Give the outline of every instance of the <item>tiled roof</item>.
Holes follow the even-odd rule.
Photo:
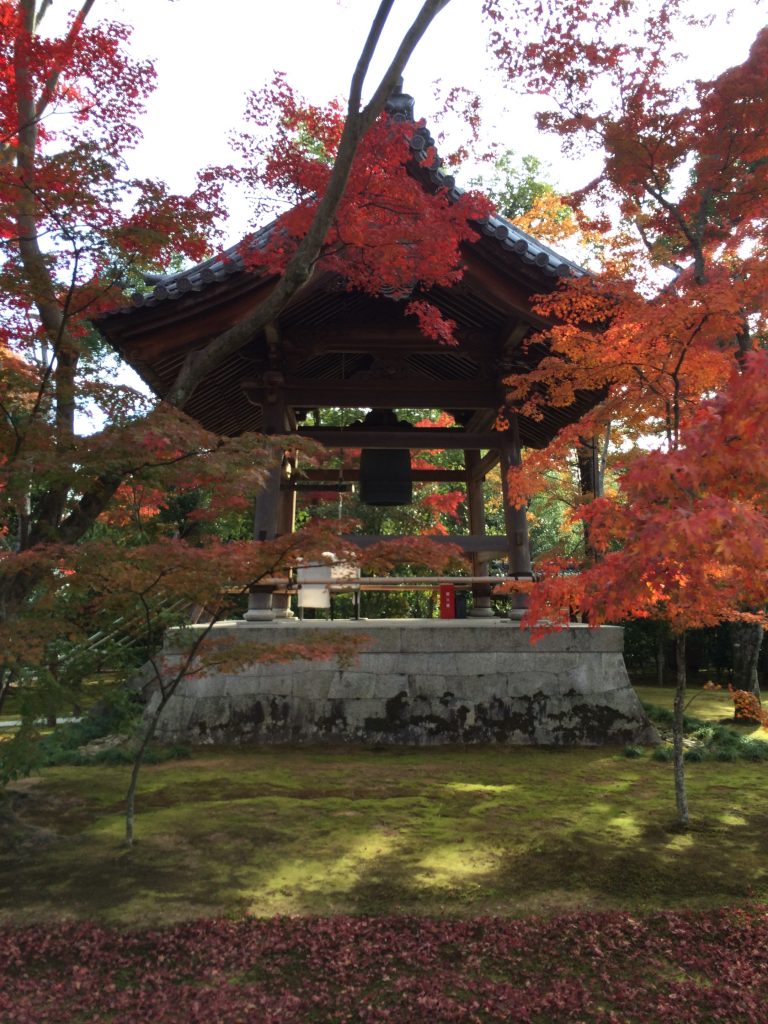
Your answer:
[[[130,312],[131,308],[156,305],[167,300],[177,299],[191,291],[199,292],[209,285],[223,281],[227,278],[244,270],[245,266],[241,251],[243,242],[239,242],[223,252],[196,266],[171,275],[147,277],[148,283],[154,283],[155,287],[148,293],[134,293],[131,297],[132,307],[125,307],[117,312]],[[272,222],[252,235],[250,242],[251,247],[260,249],[265,247],[274,230],[276,222]]]
[[[504,251],[515,255],[525,264],[540,268],[543,273],[554,278],[573,275],[582,276],[585,270],[514,225],[502,216],[496,214],[476,223],[481,235],[496,240]],[[436,154],[430,166],[425,164],[435,143],[425,125],[417,128],[410,141],[410,146],[420,173],[427,185],[437,189],[446,189],[450,201],[456,201],[465,191],[457,186],[454,177],[441,170],[439,158]],[[394,120],[414,120],[412,97],[402,94],[392,96],[386,107]]]
[[[189,292],[198,292],[245,270],[241,241],[222,253],[196,266],[171,275],[148,278],[155,286],[150,293],[133,293],[130,304],[114,312],[125,314],[136,308],[150,307],[179,298]],[[500,254],[520,261],[523,265],[548,277],[582,276],[585,270],[525,232],[500,215],[493,215],[474,223],[480,236],[496,243],[501,250]],[[409,142],[414,162],[414,172],[429,189],[446,190],[450,201],[456,201],[464,192],[456,183],[454,177],[441,170],[439,158],[435,156],[431,165],[425,163],[435,142],[424,125],[417,128]],[[399,90],[387,102],[386,109],[393,120],[414,121],[413,98]],[[252,248],[264,248],[278,223],[274,221],[253,234],[249,243]]]

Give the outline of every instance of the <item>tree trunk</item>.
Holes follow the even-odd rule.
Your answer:
[[[27,542],[27,549],[47,543],[74,544],[81,540],[110,502],[115,492],[130,471],[127,467],[123,472],[102,473],[66,517],[55,529],[49,529],[50,517],[44,512],[30,533]],[[17,614],[48,574],[44,566],[40,564],[35,567],[24,567],[0,580],[0,621],[7,621]],[[55,504],[55,495],[52,490],[43,500],[43,504]]]
[[[125,842],[128,847],[132,847],[134,840],[135,799],[140,772],[147,748],[153,736],[161,713],[168,699],[161,701],[146,730],[134,757],[129,785],[126,795],[125,830]]]
[[[683,744],[684,728],[683,723],[684,715],[686,680],[685,645],[685,632],[676,633],[676,652],[677,672],[674,702],[673,739],[675,792],[678,824],[684,828],[688,826],[689,816],[684,773],[684,751]]]
[[[0,666],[0,711],[1,713],[7,696],[8,696],[12,684],[14,680],[14,675],[10,668],[6,667]]]
[[[576,450],[579,478],[580,493],[583,498],[593,500],[601,494],[597,438],[592,438],[580,438],[580,445]],[[583,522],[585,556],[588,562],[594,563],[599,558],[591,541],[588,522]]]
[[[658,624],[656,634],[656,645],[655,656],[657,675],[657,685],[663,688],[665,681],[665,657],[666,655],[665,632],[661,624]]]
[[[731,637],[733,649],[733,684],[734,689],[747,691],[760,698],[760,688],[757,671],[758,660],[763,638],[763,628],[759,623],[735,622],[730,624]]]
[[[134,843],[135,800],[140,773],[148,746],[153,738],[162,713],[182,681],[189,675],[191,667],[201,648],[216,623],[220,620],[224,605],[210,609],[210,619],[194,641],[182,665],[172,679],[164,680],[158,662],[154,659],[150,659],[153,669],[155,682],[159,688],[160,700],[142,736],[134,757],[129,785],[126,794],[125,827],[125,843],[130,848]],[[264,575],[271,575],[272,568]]]

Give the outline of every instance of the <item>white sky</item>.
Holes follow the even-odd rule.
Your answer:
[[[196,169],[210,163],[226,162],[231,157],[226,135],[239,124],[247,92],[271,79],[273,70],[285,70],[292,85],[314,103],[345,94],[378,0],[97,0],[90,18],[108,17],[133,25],[133,53],[154,60],[159,82],[142,123],[145,141],[131,159],[133,173],[164,178],[176,191],[191,189]],[[589,180],[596,167],[560,160],[557,140],[537,133],[533,120],[534,100],[516,96],[502,86],[500,74],[489,71],[486,50],[488,24],[481,17],[481,0],[454,0],[434,21],[405,72],[405,89],[416,98],[416,115],[431,121],[434,81],[440,78],[444,87],[465,86],[483,97],[487,137],[521,154],[532,152],[552,165],[552,180],[563,189],[575,188]],[[680,45],[692,52],[691,75],[706,77],[743,60],[763,18],[751,0],[732,0],[736,15],[732,26]],[[373,66],[369,81],[372,86],[420,4],[415,0],[397,0],[378,63]],[[72,4],[58,0],[50,16],[52,30]],[[698,13],[707,8],[724,9],[723,0],[699,0]],[[231,224],[232,240],[241,235],[246,223]],[[247,214],[233,211],[235,220],[246,221]]]

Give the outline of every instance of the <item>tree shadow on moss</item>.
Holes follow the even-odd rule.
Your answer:
[[[150,778],[140,806],[139,841],[132,852],[121,848],[120,773],[57,774],[33,788],[41,801],[32,818],[41,824],[60,800],[59,841],[28,856],[0,860],[0,902],[9,921],[68,916],[132,925],[164,923],[207,914],[315,914],[319,913],[520,914],[580,908],[716,905],[768,894],[768,817],[749,808],[761,806],[762,776],[714,764],[691,772],[692,806],[710,814],[683,834],[670,829],[671,781],[664,766],[631,763],[611,752],[494,751],[395,754],[279,752],[159,768]]]

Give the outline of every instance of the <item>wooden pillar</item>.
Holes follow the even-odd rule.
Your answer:
[[[464,455],[466,473],[467,501],[471,534],[484,536],[486,532],[485,513],[483,494],[483,478],[480,468],[480,452],[476,450],[465,450]],[[473,600],[473,608],[470,614],[474,617],[492,617],[494,613],[491,604],[491,588],[489,584],[477,584],[472,588]],[[489,571],[489,562],[481,559],[480,553],[472,552],[473,576],[487,576]]]
[[[295,526],[296,500],[296,492],[293,487],[281,486],[277,522],[277,535],[280,536],[294,532]],[[272,607],[276,618],[295,618],[290,606],[290,594],[276,593],[272,599]],[[295,475],[296,461],[295,456],[286,456],[283,462],[281,470],[281,484],[285,485]]]
[[[595,499],[601,495],[599,459],[599,449],[597,436],[590,438],[579,437],[579,445],[576,449],[580,488],[580,493],[583,498]],[[598,560],[598,555],[591,541],[588,521],[583,521],[584,541],[584,552],[586,560],[593,563]]]
[[[508,473],[511,467],[521,465],[521,450],[517,418],[515,414],[510,415],[510,429],[506,437],[506,443],[499,447],[501,477],[506,531],[509,545],[509,575],[517,579],[532,579],[532,569],[527,521],[527,510],[525,506],[517,508],[511,503],[509,496]],[[527,597],[523,594],[517,594],[512,599],[509,617],[513,619],[521,619],[527,607]]]
[[[274,539],[279,533],[282,467],[282,455],[277,453],[272,464],[268,469],[262,489],[256,496],[254,504],[253,537],[256,542]],[[267,435],[284,433],[286,429],[286,410],[281,388],[275,386],[271,391],[268,402],[262,406],[262,432]],[[269,621],[276,617],[273,605],[272,588],[256,585],[249,592],[248,607],[244,617],[248,622]]]

